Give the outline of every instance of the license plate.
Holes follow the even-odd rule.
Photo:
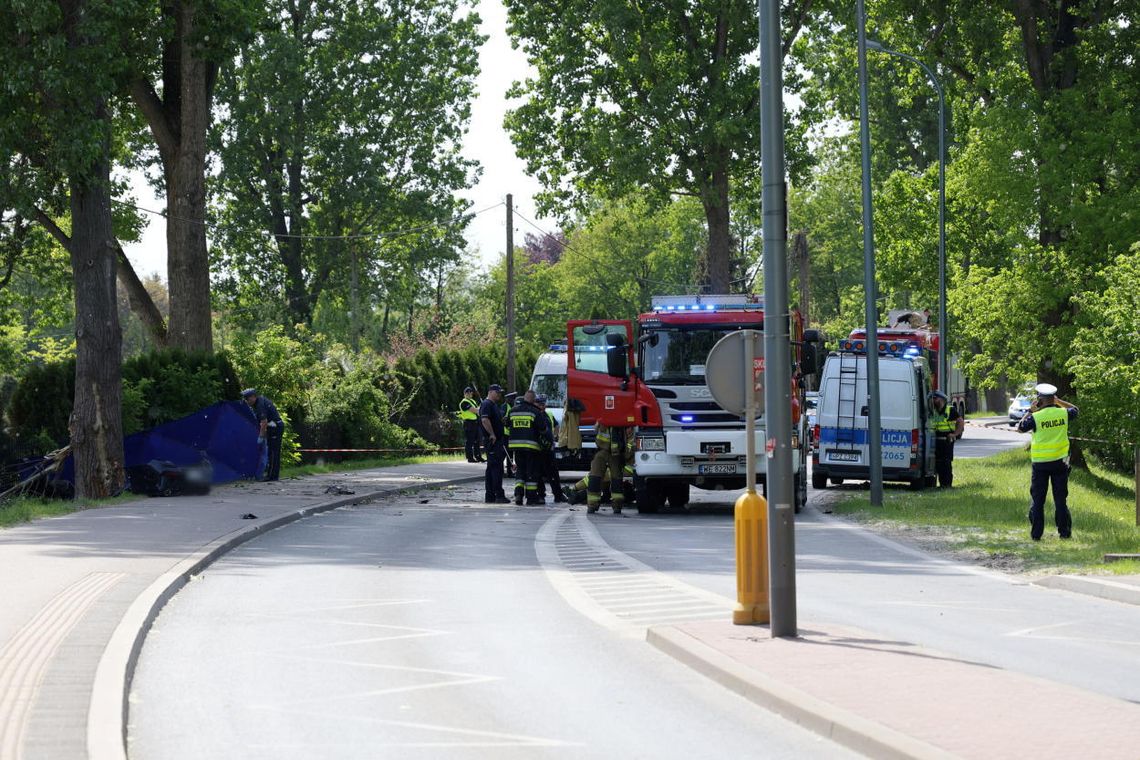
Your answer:
[[[860,459],[859,452],[855,451],[833,451],[835,450],[826,452],[830,461],[839,461],[858,462]]]
[[[701,474],[736,474],[737,469],[735,464],[703,464],[698,466],[698,472]]]

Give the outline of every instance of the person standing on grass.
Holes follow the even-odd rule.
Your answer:
[[[1055,523],[1061,539],[1071,538],[1072,520],[1067,504],[1070,443],[1068,433],[1070,424],[1078,415],[1077,407],[1058,398],[1056,386],[1043,383],[1036,386],[1037,398],[1019,424],[1018,431],[1032,433],[1030,452],[1032,469],[1030,491],[1031,501],[1029,513],[1032,540],[1039,541],[1044,533],[1044,504],[1048,488],[1051,483],[1055,510]]]
[[[954,442],[961,437],[964,430],[964,420],[953,406],[948,405],[948,397],[942,390],[935,390],[932,395],[932,412],[931,417],[935,432],[935,464],[940,488],[951,488],[953,480],[953,468]]]

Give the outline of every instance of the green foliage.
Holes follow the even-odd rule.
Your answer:
[[[1107,285],[1103,291],[1085,292],[1081,298],[1081,321],[1077,331],[1070,365],[1081,400],[1080,428],[1081,436],[1111,442],[1089,446],[1117,467],[1126,470],[1132,461],[1134,447],[1140,446],[1140,297],[1136,286],[1140,279],[1140,244],[1136,244],[1129,255],[1120,255],[1104,274]]]
[[[274,325],[259,332],[251,333],[240,332],[235,335],[227,349],[242,387],[252,387],[272,400],[279,410],[286,410],[298,421],[303,420],[308,406],[311,389],[317,385],[323,370],[318,344],[306,332],[299,333],[305,340],[288,336],[282,326]]]
[[[236,64],[222,71],[218,92],[222,115],[211,137],[226,170],[217,175],[214,189],[224,226],[213,252],[224,271],[219,285],[247,329],[266,318],[311,326],[318,306],[323,313],[322,329],[334,329],[348,344],[356,344],[365,314],[372,314],[378,299],[413,306],[426,278],[457,260],[462,246],[462,225],[452,222],[468,205],[457,194],[473,182],[474,165],[460,154],[460,146],[475,94],[480,18],[458,0],[411,0],[398,5],[311,0],[300,2],[268,2],[264,19]]]
[[[239,391],[235,371],[225,354],[196,354],[171,350],[140,355],[123,363],[122,420],[124,435],[180,418],[226,398],[237,398]],[[74,395],[75,364],[73,360],[30,366],[18,381],[7,410],[8,420],[12,434],[23,450],[42,454],[69,441],[68,423]]]

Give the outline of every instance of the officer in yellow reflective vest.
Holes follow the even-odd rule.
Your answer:
[[[954,442],[961,437],[964,430],[964,421],[956,409],[948,405],[948,397],[942,390],[933,391],[931,418],[935,432],[935,464],[940,488],[952,488],[953,470]]]
[[[1067,503],[1067,484],[1069,472],[1069,423],[1078,416],[1078,408],[1056,397],[1057,387],[1043,383],[1036,386],[1037,398],[1019,425],[1019,432],[1032,432],[1031,447],[1032,474],[1030,490],[1031,500],[1029,515],[1032,540],[1040,540],[1044,531],[1044,504],[1048,487],[1051,483],[1055,510],[1055,522],[1060,538],[1067,539],[1071,537],[1072,522]]]
[[[464,389],[464,396],[459,403],[457,414],[463,425],[465,440],[465,454],[468,462],[483,462],[479,444],[479,430],[478,413],[479,403],[474,397],[475,389],[469,386]]]

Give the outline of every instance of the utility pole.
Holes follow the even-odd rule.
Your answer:
[[[797,632],[795,569],[794,494],[792,468],[791,379],[787,260],[787,228],[782,91],[782,48],[779,0],[761,0],[759,14],[760,33],[762,189],[764,296],[764,386],[768,455],[769,574],[770,632],[772,637],[795,637]]]
[[[870,501],[873,506],[881,506],[883,502],[881,419],[877,322],[876,285],[872,222],[871,155],[869,132],[866,55],[865,12],[864,0],[857,0],[856,8],[858,35],[857,41],[858,73],[860,104],[860,131],[862,151],[862,190],[866,350],[868,405],[868,450],[870,474]]]
[[[512,194],[506,194],[506,332],[507,336],[506,357],[506,379],[508,392],[517,390],[516,385],[516,356],[514,310],[514,288],[513,201]]]

